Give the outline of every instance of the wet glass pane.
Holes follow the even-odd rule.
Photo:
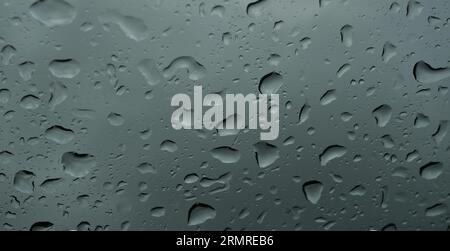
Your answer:
[[[449,227],[448,210],[450,187],[449,83],[450,79],[450,1],[434,0],[258,0],[132,0],[2,0],[0,6],[0,227],[4,230],[381,230],[445,230]],[[228,114],[228,94],[251,100],[232,106]]]

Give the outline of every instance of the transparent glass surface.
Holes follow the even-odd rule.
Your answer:
[[[448,88],[450,79],[450,1],[438,0],[222,0],[91,0],[1,0],[0,6],[0,229],[5,230],[419,230],[445,230],[449,227],[450,163],[450,109]],[[260,130],[174,130],[171,124],[171,98],[178,93],[192,94],[195,85],[202,86],[204,94],[250,93],[259,94],[262,87],[280,95],[280,133],[275,141],[260,141]]]

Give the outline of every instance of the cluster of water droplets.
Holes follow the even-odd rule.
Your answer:
[[[1,227],[6,230],[114,230],[118,229],[189,230],[219,230],[444,229],[448,228],[450,142],[448,133],[450,116],[449,92],[450,66],[448,59],[450,30],[449,4],[444,1],[368,1],[343,0],[285,1],[266,0],[236,1],[126,1],[19,0],[1,2],[0,15],[0,197]],[[192,94],[193,85],[202,85],[205,94],[280,94],[280,137],[273,141],[259,141],[259,130],[240,129],[188,130],[175,131],[171,126],[171,97],[178,93]],[[236,114],[221,121],[216,128],[230,120],[244,120]]]

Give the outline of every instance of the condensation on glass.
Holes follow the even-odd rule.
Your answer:
[[[0,3],[0,226],[4,230],[349,230],[446,230],[449,226],[448,212],[450,170],[449,100],[450,64],[450,2],[434,0],[308,0],[302,1],[268,0],[205,0],[143,1],[100,0],[92,1],[60,0],[5,0]],[[260,141],[258,130],[174,130],[171,125],[171,98],[178,93],[192,94],[194,85],[201,85],[205,94],[249,93],[258,94],[262,91],[280,94],[280,134],[275,141]]]

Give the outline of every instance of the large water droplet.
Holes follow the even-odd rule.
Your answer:
[[[413,70],[414,76],[417,81],[421,83],[430,84],[443,80],[450,77],[450,67],[442,68],[434,68],[427,63],[423,61],[418,61],[415,65]]]
[[[257,0],[259,1],[255,1],[248,4],[246,9],[247,13],[249,16],[254,18],[262,15],[264,10],[269,4],[270,2],[267,0]]]
[[[382,54],[382,59],[384,63],[387,63],[397,54],[396,49],[397,49],[396,46],[389,42],[386,42],[383,47]]]
[[[307,200],[313,204],[317,204],[321,197],[323,189],[323,185],[321,182],[313,180],[314,181],[309,181],[303,184],[303,192]]]
[[[163,71],[163,76],[166,78],[173,78],[177,72],[177,71],[182,70],[182,69],[187,71],[189,78],[190,79],[194,81],[198,81],[206,76],[206,70],[204,66],[197,61],[192,57],[188,56],[180,56],[182,57],[175,58]]]
[[[373,117],[374,117],[376,122],[379,127],[385,127],[389,122],[391,118],[392,114],[392,108],[388,105],[381,105],[373,110],[372,113]]]
[[[151,216],[156,217],[163,217],[166,213],[166,209],[163,207],[155,207],[150,210],[150,212]]]
[[[41,102],[39,98],[33,95],[25,95],[20,101],[20,106],[24,108],[25,109],[29,110],[33,110],[39,108]]]
[[[164,140],[160,145],[160,150],[172,153],[177,151],[178,149],[178,148],[177,144],[173,141],[169,140]]]
[[[44,221],[46,222],[37,222],[33,224],[30,228],[30,231],[49,231],[53,229],[54,224],[50,222]]]
[[[424,7],[421,3],[415,0],[409,0],[408,4],[407,5],[407,10],[406,15],[408,18],[412,18],[416,17],[420,15]]]
[[[341,42],[347,47],[351,47],[353,43],[352,35],[353,27],[350,25],[347,24],[343,26],[340,31],[341,37]]]
[[[347,153],[347,149],[345,147],[338,145],[333,145],[326,148],[319,157],[321,165],[324,166],[328,164],[331,161],[337,158],[339,158],[343,156]]]
[[[138,65],[138,69],[140,72],[145,78],[150,86],[154,86],[159,84],[163,79],[163,78],[156,66],[156,63],[151,59],[145,59],[141,61],[140,61]]]
[[[220,162],[229,164],[238,162],[240,158],[240,152],[236,149],[226,146],[221,146],[223,147],[218,147],[211,150],[210,152],[213,158],[214,158],[220,161]]]
[[[280,88],[283,84],[283,78],[279,73],[273,72],[268,74],[261,78],[259,85],[259,89],[260,93],[265,94],[276,94]]]
[[[64,171],[71,176],[75,178],[81,178],[87,176],[96,166],[95,156],[88,154],[81,154],[74,152],[67,152],[62,155],[61,162],[63,166]]]
[[[40,188],[44,190],[45,192],[50,193],[56,193],[62,191],[62,188],[63,190],[65,183],[64,185],[65,180],[62,178],[54,178],[52,179],[48,179],[41,183]]]
[[[135,168],[142,174],[147,174],[151,173],[153,174],[157,173],[157,172],[155,168],[151,163],[145,162],[140,164]]]
[[[446,214],[448,209],[447,205],[442,203],[439,203],[425,209],[425,216],[430,217],[434,217]]]
[[[30,6],[29,11],[30,9],[31,16],[45,25],[49,27],[53,27],[63,25],[67,25],[73,22],[77,14],[76,9],[71,4],[66,1],[62,0],[38,0]]]
[[[414,127],[417,128],[424,128],[430,125],[430,121],[429,117],[421,113],[418,113],[414,121]]]
[[[125,122],[125,120],[121,114],[111,112],[107,117],[107,119],[110,125],[115,126],[122,126]]]
[[[273,164],[279,157],[279,151],[277,147],[273,145],[263,142],[257,142],[259,143],[254,144],[254,149],[257,163],[260,168],[264,168],[269,166]]]
[[[189,209],[188,218],[188,225],[193,226],[205,223],[206,221],[214,219],[216,216],[216,210],[211,206],[206,204],[200,203],[196,203]]]
[[[25,170],[21,170],[16,173],[14,177],[13,184],[14,188],[18,191],[19,191],[23,193],[33,193],[34,189],[34,184],[35,174],[32,172]]]
[[[79,74],[81,70],[79,63],[76,60],[72,59],[58,59],[50,62],[49,67],[50,72],[56,77],[59,78],[63,78],[68,79],[76,77]]]
[[[132,16],[122,14],[116,11],[111,10],[99,16],[99,21],[104,24],[109,24],[107,23],[115,24],[119,27],[124,34],[129,38],[136,41],[141,41],[147,38],[149,34],[149,30],[147,26],[142,19]]]
[[[430,180],[438,178],[442,173],[444,169],[444,167],[442,163],[440,162],[431,162],[425,165],[420,168],[420,173],[421,177],[427,180]]]
[[[437,130],[436,131],[432,136],[437,145],[440,145],[441,143],[444,139],[448,133],[449,123],[449,121],[443,120],[445,121],[441,121],[439,125]]]
[[[337,94],[335,89],[331,89],[333,90],[329,90],[325,93],[323,95],[320,99],[320,104],[324,106],[330,104],[337,99]]]
[[[48,128],[45,133],[45,137],[50,140],[58,144],[67,144],[74,139],[74,132],[71,130],[58,125]]]
[[[336,74],[338,78],[340,78],[344,76],[347,72],[351,70],[351,65],[347,63],[343,65],[338,69],[338,70]]]

